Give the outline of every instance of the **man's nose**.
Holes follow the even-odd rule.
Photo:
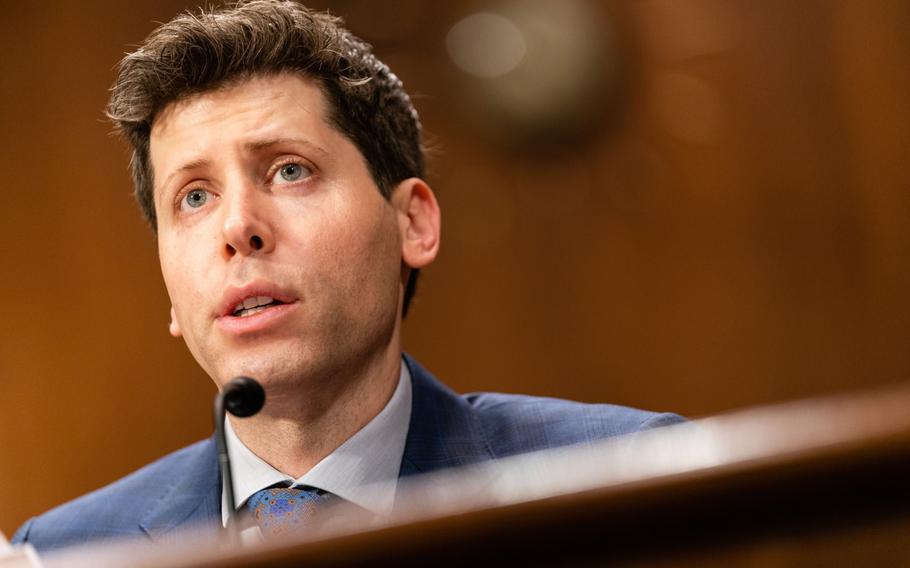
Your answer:
[[[269,253],[274,247],[274,234],[272,230],[268,214],[267,196],[255,187],[244,186],[236,189],[223,198],[226,202],[224,208],[225,213],[222,227],[224,243],[223,253],[228,260],[238,254],[245,256],[257,253]]]

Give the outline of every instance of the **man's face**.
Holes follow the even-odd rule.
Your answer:
[[[158,218],[158,242],[161,267],[173,308],[171,332],[184,338],[195,359],[219,385],[243,373],[274,387],[314,376],[337,376],[388,348],[397,338],[402,269],[402,218],[399,209],[381,196],[357,147],[327,122],[327,103],[316,83],[293,74],[254,78],[228,88],[198,95],[166,107],[152,125],[150,153],[155,179],[154,197]]]

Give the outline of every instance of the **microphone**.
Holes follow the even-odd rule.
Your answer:
[[[230,459],[228,454],[225,431],[225,423],[226,411],[238,417],[243,418],[255,415],[263,406],[265,402],[265,393],[261,385],[255,380],[249,377],[239,376],[227,383],[214,399],[214,421],[218,459],[227,503],[227,519],[226,528],[232,529],[235,515],[235,498],[232,480]]]

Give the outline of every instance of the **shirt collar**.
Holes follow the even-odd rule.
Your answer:
[[[311,486],[334,494],[375,514],[384,515],[392,512],[410,419],[412,394],[411,377],[407,365],[402,361],[398,384],[389,402],[370,422],[300,478],[294,479],[271,466],[246,447],[231,428],[230,421],[226,420],[226,440],[231,459],[236,506],[239,511],[253,494],[260,490],[279,483]],[[222,519],[225,524],[227,519],[225,490],[222,491]]]

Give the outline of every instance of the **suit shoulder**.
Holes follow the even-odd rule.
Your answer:
[[[495,454],[500,456],[593,441],[685,421],[682,417],[669,413],[655,413],[622,406],[607,404],[589,404],[553,398],[494,393],[474,393],[463,396],[473,409]]]
[[[28,521],[15,533],[14,542],[30,542],[39,550],[57,548],[100,538],[115,538],[119,536],[133,536],[141,534],[139,527],[140,517],[152,505],[172,489],[174,478],[213,451],[213,443],[210,438],[173,452],[110,484],[54,508]]]

